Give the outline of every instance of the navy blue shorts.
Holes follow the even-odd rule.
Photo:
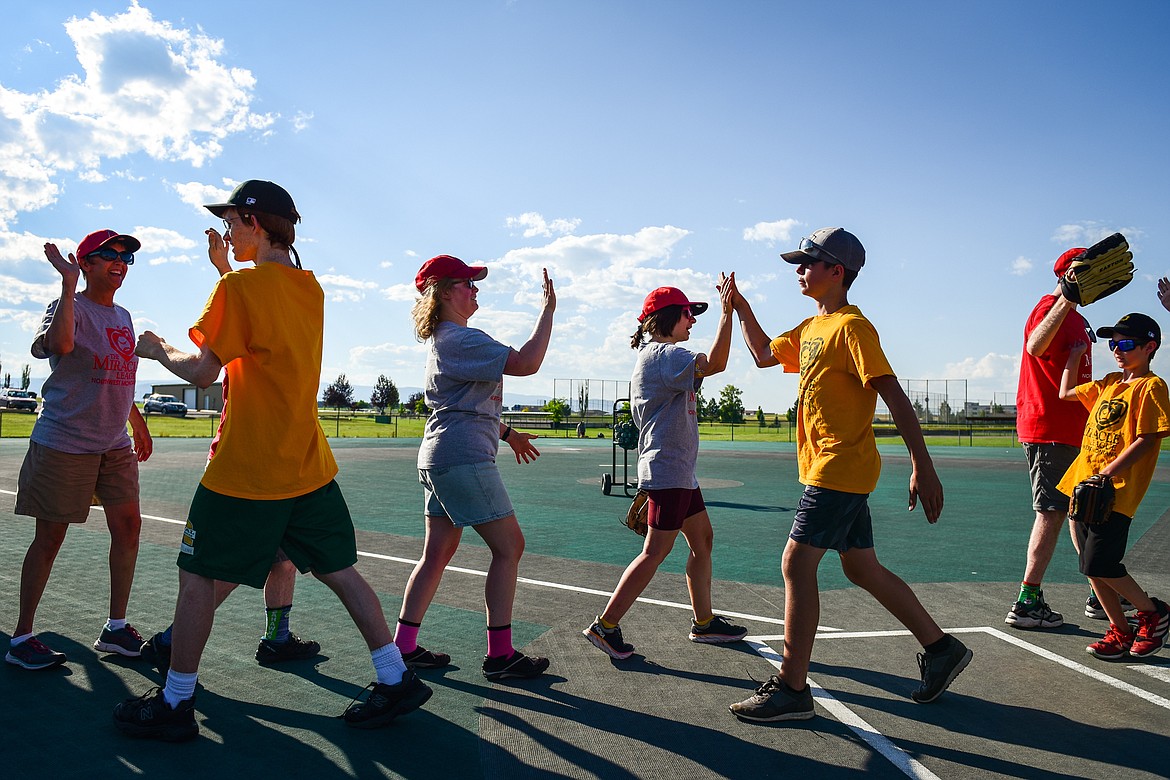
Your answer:
[[[855,494],[807,485],[800,500],[794,523],[789,537],[799,543],[803,543],[819,549],[831,549],[841,553],[854,549],[866,549],[874,547],[871,518],[868,506],[868,494]]]

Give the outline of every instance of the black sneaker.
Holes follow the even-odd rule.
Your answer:
[[[691,630],[689,636],[691,641],[702,643],[720,644],[737,642],[741,640],[747,635],[748,631],[746,627],[735,625],[723,616],[716,615],[709,622],[707,626],[701,628],[692,619]]]
[[[1108,617],[1101,605],[1095,593],[1091,593],[1086,602],[1084,614],[1088,618],[1100,620],[1108,620]],[[1121,597],[1121,605],[1124,612],[1128,615],[1136,614],[1136,608],[1125,598]]]
[[[55,667],[66,663],[67,659],[65,654],[51,649],[40,641],[35,635],[20,644],[11,647],[5,657],[6,662],[30,670],[38,670]]]
[[[1035,599],[1027,601],[1017,601],[1010,611],[1004,621],[1013,627],[1025,629],[1032,628],[1055,628],[1063,625],[1063,614],[1051,610],[1044,599],[1042,589]]]
[[[444,668],[450,665],[452,659],[448,654],[429,651],[417,645],[414,651],[402,654],[403,661],[409,669],[425,669]]]
[[[583,635],[595,646],[613,658],[619,660],[625,660],[632,656],[635,650],[634,646],[624,641],[620,626],[616,626],[612,629],[603,628],[599,618],[588,628],[582,631]]]
[[[729,710],[740,719],[755,722],[770,722],[811,719],[815,716],[811,687],[806,684],[803,691],[794,691],[781,680],[778,675],[773,675],[770,679],[763,683],[751,697],[729,706]]]
[[[371,729],[385,726],[400,715],[408,713],[421,707],[432,695],[432,689],[422,682],[412,670],[407,670],[403,678],[398,684],[392,685],[375,682],[365,688],[371,692],[364,702],[358,702],[356,698],[341,716],[349,727],[363,729]]]
[[[291,661],[308,659],[317,656],[320,651],[320,644],[315,641],[302,639],[291,632],[287,641],[278,643],[267,639],[261,639],[255,657],[258,663],[264,666]]]
[[[922,679],[921,687],[911,693],[911,697],[916,703],[931,703],[940,696],[969,663],[973,654],[960,640],[952,636],[949,648],[939,653],[919,653],[917,657]]]
[[[104,627],[99,637],[93,644],[94,649],[100,652],[115,653],[129,657],[140,657],[141,648],[144,643],[140,634],[133,626],[128,623],[123,627],[114,631]]]
[[[165,699],[161,688],[155,687],[139,698],[129,699],[115,706],[113,716],[116,727],[125,734],[132,737],[157,739],[170,742],[186,741],[197,737],[199,729],[194,716],[194,699],[183,700],[173,710]]]
[[[535,678],[544,673],[550,666],[550,659],[533,656],[527,656],[515,649],[512,655],[506,657],[502,656],[498,657],[485,656],[482,669],[483,676],[487,679],[492,681],[512,678]]]
[[[162,640],[163,634],[159,632],[144,642],[140,649],[140,657],[157,668],[160,673],[165,677],[169,669],[171,653],[171,645]]]

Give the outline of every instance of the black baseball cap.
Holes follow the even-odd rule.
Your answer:
[[[801,240],[798,250],[781,254],[782,259],[791,264],[801,264],[819,260],[841,265],[848,270],[857,272],[865,265],[865,249],[855,235],[839,227],[817,229],[812,235]]]
[[[257,180],[246,180],[235,188],[225,203],[209,204],[204,207],[221,219],[226,210],[230,208],[252,212],[265,213],[284,218],[295,224],[301,220],[289,192],[271,181]]]
[[[1160,345],[1161,335],[1159,324],[1152,318],[1142,313],[1131,313],[1124,316],[1112,327],[1102,327],[1097,330],[1097,335],[1104,338],[1111,339],[1116,335],[1121,337],[1144,341],[1153,341]]]

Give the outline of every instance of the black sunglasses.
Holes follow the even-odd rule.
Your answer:
[[[806,237],[801,239],[799,246],[799,251],[803,252],[817,260],[843,265],[843,263],[833,254],[822,246],[816,243],[810,238]]]
[[[86,257],[98,257],[106,261],[114,261],[119,259],[127,265],[133,265],[135,257],[134,252],[119,252],[110,248],[103,248],[99,250],[88,254]]]

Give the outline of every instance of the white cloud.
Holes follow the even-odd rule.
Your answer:
[[[381,290],[381,294],[387,299],[391,301],[412,303],[418,298],[418,293],[413,283],[402,283],[389,286]]]
[[[0,304],[19,306],[27,304],[36,304],[43,307],[47,301],[52,300],[58,296],[61,288],[59,276],[55,282],[41,284],[28,282],[11,276],[0,275]],[[40,312],[36,316],[39,323]]]
[[[577,218],[569,219],[555,219],[549,223],[541,214],[534,212],[526,212],[517,217],[507,217],[506,226],[510,228],[523,228],[523,236],[529,238],[538,236],[545,237],[550,237],[554,234],[561,235],[572,233],[580,224],[581,220]]]
[[[314,117],[314,112],[297,111],[292,120],[293,128],[295,132],[300,132],[306,129],[311,121]]]
[[[1090,246],[1116,232],[1124,234],[1131,244],[1136,239],[1140,238],[1145,234],[1140,229],[1133,227],[1112,227],[1098,221],[1089,221],[1061,225],[1054,232],[1052,240],[1066,248],[1077,246]]]
[[[326,299],[332,302],[357,302],[364,298],[366,290],[377,289],[377,284],[373,282],[355,279],[344,275],[328,274],[323,274],[316,277],[325,292]]]
[[[171,188],[176,192],[182,202],[189,205],[202,214],[208,214],[204,208],[205,204],[214,203],[221,203],[225,201],[239,182],[226,178],[221,180],[222,186],[197,182],[191,182],[172,184]]]
[[[1011,275],[1021,276],[1025,275],[1033,269],[1034,265],[1033,261],[1023,256],[1018,256],[1011,264]]]
[[[783,219],[772,222],[760,222],[751,227],[744,229],[742,238],[746,241],[762,241],[771,246],[779,242],[791,242],[792,229],[802,224],[796,219]]]
[[[255,80],[249,71],[222,65],[223,43],[200,32],[175,28],[134,1],[121,15],[105,16],[95,12],[84,18],[71,18],[63,25],[73,43],[82,74],[69,74],[51,89],[28,94],[0,86],[0,229],[21,213],[41,209],[57,201],[65,174],[72,173],[82,181],[103,181],[102,162],[141,152],[157,160],[184,161],[198,167],[221,152],[221,142],[233,133],[262,131],[274,124],[274,115],[254,113],[251,108]]]
[[[140,240],[142,247],[141,252],[145,254],[156,252],[161,252],[173,249],[181,249],[186,250],[195,248],[198,244],[188,237],[171,229],[154,227],[138,226],[131,231],[132,235]]]
[[[151,266],[155,266],[173,264],[181,264],[190,265],[195,261],[190,255],[182,254],[176,255],[164,255],[153,257],[147,262]]]

